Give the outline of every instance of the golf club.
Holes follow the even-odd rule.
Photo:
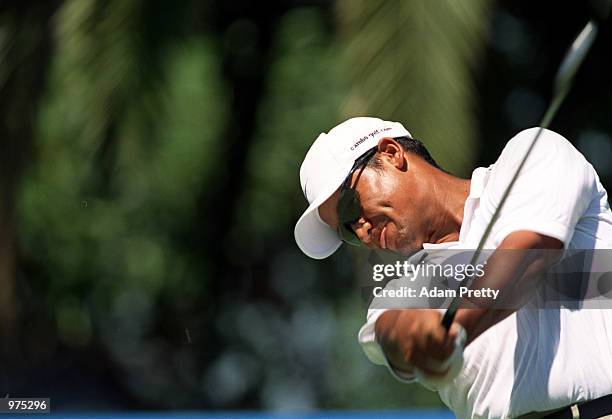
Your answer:
[[[540,123],[539,128],[502,197],[471,259],[470,265],[475,265],[498,217],[525,163],[544,129],[549,126],[571,87],[572,80],[590,48],[597,34],[598,28],[598,23],[596,19],[591,19],[573,42],[565,56],[556,74],[553,89],[553,96],[545,113]],[[442,324],[448,332],[454,319],[461,300],[458,292],[456,297],[454,297],[442,319]],[[462,286],[470,287],[473,281],[473,277],[467,279]]]

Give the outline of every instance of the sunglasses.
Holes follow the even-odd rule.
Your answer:
[[[359,194],[355,188],[360,176],[370,160],[377,152],[377,146],[366,152],[356,160],[348,175],[342,184],[337,208],[337,212],[339,220],[338,232],[339,236],[342,241],[351,245],[365,247],[351,226],[356,223],[361,216],[362,209]],[[359,170],[357,177],[353,185],[350,184],[354,173]]]

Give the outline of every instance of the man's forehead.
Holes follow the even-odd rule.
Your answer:
[[[352,176],[351,185],[361,193],[361,190],[364,189],[364,186],[368,188],[374,188],[381,185],[384,181],[388,174],[387,168],[382,166],[373,167],[367,166],[362,170],[357,170]]]

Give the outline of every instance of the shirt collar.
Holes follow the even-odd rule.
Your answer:
[[[484,190],[488,176],[489,168],[481,167],[477,167],[472,173],[470,188],[468,199],[479,199],[481,196]]]

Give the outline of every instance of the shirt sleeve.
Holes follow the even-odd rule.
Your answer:
[[[573,145],[562,136],[552,131],[544,129],[524,165],[503,207],[495,226],[494,242],[497,247],[504,238],[514,231],[525,230],[532,231],[560,240],[566,248],[571,239],[576,225],[591,201],[596,183],[596,174],[593,168]],[[521,132],[508,142],[491,172],[486,191],[480,201],[489,214],[493,214],[518,167],[530,147],[539,128],[531,128]]]
[[[396,370],[390,364],[382,349],[376,340],[375,333],[375,328],[376,320],[385,312],[389,309],[369,309],[368,312],[366,322],[361,328],[358,334],[359,341],[366,355],[371,362],[378,365],[384,365],[396,379],[402,382],[409,383],[416,381],[416,377],[412,374]]]

